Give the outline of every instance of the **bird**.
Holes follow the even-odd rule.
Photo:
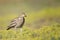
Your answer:
[[[22,28],[25,22],[25,17],[27,17],[25,13],[23,12],[22,11],[21,15],[20,15],[11,21],[9,25],[8,26],[7,30],[11,29],[12,28],[16,28],[14,29],[19,28],[20,28],[20,31],[22,31]]]

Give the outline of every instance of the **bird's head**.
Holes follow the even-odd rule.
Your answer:
[[[27,16],[23,11],[20,16],[21,17],[27,17]]]

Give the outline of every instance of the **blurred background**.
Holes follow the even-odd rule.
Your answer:
[[[0,0],[0,39],[3,40],[60,40],[60,0]],[[20,32],[18,28],[16,33],[16,31],[13,30],[15,29],[12,29],[8,31],[6,30],[8,25],[9,25],[10,21],[19,15],[21,12],[25,12],[27,15],[25,24],[23,28],[23,32],[21,37]]]

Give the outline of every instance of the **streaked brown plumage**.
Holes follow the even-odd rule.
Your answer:
[[[12,28],[20,28],[18,27],[22,28],[23,24],[24,26],[25,18],[23,17],[26,17],[25,13],[22,13],[20,16],[12,20],[10,24],[7,29],[8,30]]]

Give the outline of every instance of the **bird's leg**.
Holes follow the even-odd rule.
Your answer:
[[[16,33],[17,31],[16,30],[16,26],[15,29]]]
[[[20,28],[20,32],[22,33],[22,28]]]
[[[16,26],[15,29],[16,31]]]
[[[22,31],[23,31],[21,27],[20,30],[20,36],[23,37],[23,35]]]

